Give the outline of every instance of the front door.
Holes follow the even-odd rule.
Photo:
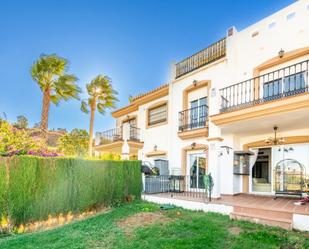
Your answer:
[[[205,153],[196,153],[194,154],[188,154],[187,171],[188,177],[189,177],[188,181],[189,189],[203,189],[205,188],[203,178],[206,173],[207,169],[206,168],[206,157]]]

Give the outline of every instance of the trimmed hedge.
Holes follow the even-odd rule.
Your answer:
[[[0,216],[8,216],[14,225],[45,219],[50,215],[56,215],[68,213],[70,211],[74,213],[82,212],[88,209],[104,205],[104,206],[119,204],[125,201],[127,196],[133,196],[140,198],[142,189],[141,170],[141,165],[140,161],[117,161],[87,160],[71,158],[44,158],[28,156],[18,156],[10,158],[0,158]]]

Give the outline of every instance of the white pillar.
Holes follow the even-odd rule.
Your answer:
[[[122,147],[121,159],[124,160],[129,160],[130,156],[130,149],[128,144],[127,141],[124,141],[124,143]]]
[[[130,124],[126,122],[126,123],[123,124],[122,129],[122,138],[124,142],[122,147],[121,158],[123,160],[129,160],[130,156],[130,149],[128,144],[128,140],[130,140]]]
[[[209,150],[208,154],[209,158],[208,172],[211,173],[213,179],[214,187],[213,185],[212,197],[215,198],[219,198],[221,193],[220,188],[220,170],[219,155],[220,143],[219,141],[209,142]]]

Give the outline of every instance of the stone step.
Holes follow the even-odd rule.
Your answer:
[[[280,227],[287,230],[291,230],[292,228],[292,219],[280,218],[273,218],[267,215],[248,214],[235,212],[231,212],[233,213],[230,213],[230,218],[236,220],[243,220],[265,225],[270,226]]]
[[[239,213],[245,214],[253,216],[255,215],[259,215],[264,217],[268,217],[272,219],[283,219],[292,220],[293,216],[293,213],[285,211],[279,210],[268,209],[264,208],[254,207],[235,206],[234,207],[234,212]]]

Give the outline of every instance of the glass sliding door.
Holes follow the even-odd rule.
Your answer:
[[[205,174],[206,174],[206,158],[205,153],[200,153],[196,154],[189,154],[188,163],[188,173],[190,181],[189,186],[190,189],[203,189],[205,188],[203,179]]]
[[[197,99],[190,102],[190,106],[191,110],[190,115],[191,125],[191,129],[193,129],[203,127],[205,126],[205,124],[208,112],[207,114],[207,97],[202,97],[204,98]]]

